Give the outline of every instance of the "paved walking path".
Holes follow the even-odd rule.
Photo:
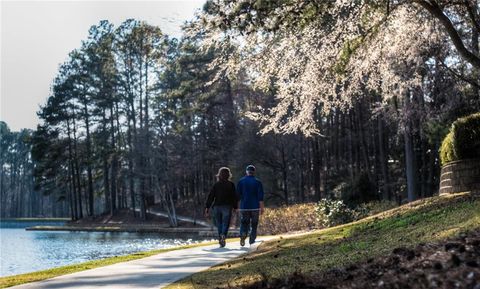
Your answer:
[[[94,288],[111,289],[132,289],[161,288],[185,277],[197,272],[202,271],[210,267],[224,262],[253,250],[264,240],[270,239],[272,237],[257,238],[259,239],[253,246],[240,247],[239,242],[229,242],[225,248],[219,248],[218,245],[212,245],[167,252],[145,258],[111,265],[107,266],[65,275],[42,281],[11,287],[9,288],[22,289],[85,288],[96,289]]]

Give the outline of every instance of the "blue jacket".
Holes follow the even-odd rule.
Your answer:
[[[259,202],[264,200],[264,193],[262,183],[253,176],[245,176],[238,182],[237,189],[238,198],[240,201],[240,209],[258,209],[260,206]]]

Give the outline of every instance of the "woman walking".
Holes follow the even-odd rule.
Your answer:
[[[219,169],[217,176],[217,181],[213,186],[208,196],[205,208],[205,216],[208,217],[213,204],[213,212],[217,227],[220,247],[225,247],[225,240],[228,233],[232,211],[237,209],[237,200],[234,183],[231,180],[232,175],[229,168],[223,167]]]

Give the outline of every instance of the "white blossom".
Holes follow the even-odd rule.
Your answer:
[[[380,92],[385,99],[400,95],[409,89],[414,89],[422,85],[422,73],[419,69],[427,60],[429,53],[432,49],[441,49],[441,44],[444,37],[433,21],[426,21],[427,18],[412,6],[402,5],[396,7],[387,17],[384,11],[376,11],[365,5],[352,10],[352,1],[337,0],[329,12],[333,15],[339,15],[331,30],[320,24],[321,18],[302,27],[280,26],[275,33],[255,32],[245,36],[231,30],[224,32],[204,24],[216,21],[214,15],[202,15],[204,21],[202,27],[203,43],[206,47],[215,46],[219,50],[226,42],[235,41],[239,48],[235,54],[225,53],[211,64],[223,68],[220,73],[234,75],[242,68],[246,70],[254,87],[267,91],[274,89],[276,101],[275,107],[247,113],[250,118],[260,121],[263,125],[263,133],[272,131],[286,133],[302,132],[307,136],[320,133],[316,125],[318,114],[327,115],[334,109],[348,110],[355,99],[369,90]],[[278,10],[279,17],[290,11]]]

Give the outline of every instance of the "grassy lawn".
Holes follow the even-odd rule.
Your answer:
[[[480,228],[480,198],[467,193],[435,197],[418,201],[353,223],[317,231],[300,236],[286,237],[265,243],[254,253],[211,268],[174,283],[166,288],[210,288],[234,286],[251,283],[266,278],[272,278],[283,277],[296,271],[300,271],[307,274],[335,267],[341,267],[390,252],[393,248],[401,246],[411,246],[423,242],[430,242],[446,238],[460,232]]]
[[[58,276],[77,272],[113,264],[142,258],[170,251],[216,244],[216,242],[206,242],[204,243],[181,246],[171,248],[156,250],[135,253],[133,254],[90,261],[82,263],[64,266],[41,271],[5,277],[0,277],[0,288],[4,288],[16,285],[52,278]]]

